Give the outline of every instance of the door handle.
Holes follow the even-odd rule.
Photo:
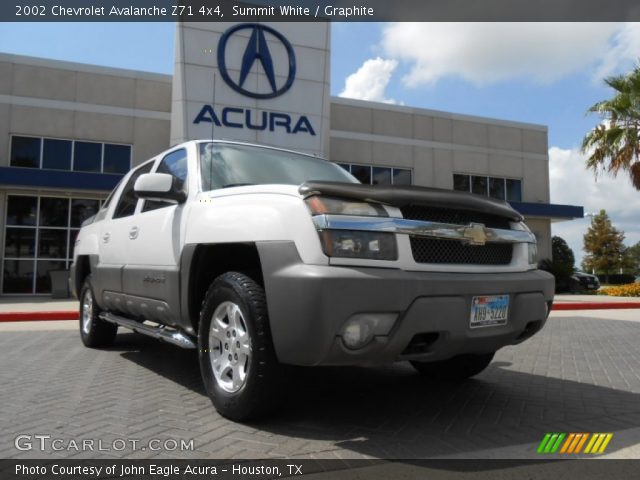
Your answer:
[[[103,237],[103,243],[108,243],[110,238],[110,233],[106,232],[105,234],[104,232],[102,239]]]
[[[131,228],[129,232],[129,238],[132,239],[136,239],[138,235],[139,230],[137,226],[135,226]]]

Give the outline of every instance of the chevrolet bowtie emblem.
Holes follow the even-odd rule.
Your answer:
[[[485,225],[476,223],[472,223],[468,226],[464,227],[463,236],[466,242],[471,245],[478,245],[480,246],[485,245],[487,239],[487,235],[485,231]]]

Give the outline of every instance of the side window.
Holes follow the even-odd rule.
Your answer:
[[[129,216],[134,213],[138,199],[135,196],[133,191],[135,182],[139,176],[145,173],[149,173],[153,165],[153,162],[148,162],[134,171],[124,187],[114,211],[113,218],[121,218]]]
[[[122,180],[114,187],[114,188],[110,193],[107,198],[103,203],[101,207],[101,209],[108,209],[108,208],[116,193],[119,187]]]
[[[169,174],[177,179],[176,186],[180,189],[184,189],[186,184],[188,169],[187,154],[186,150],[182,149],[170,153],[164,157],[158,166],[155,172]],[[171,205],[173,203],[153,200],[145,200],[142,210],[142,213]]]

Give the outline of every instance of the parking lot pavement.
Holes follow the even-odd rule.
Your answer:
[[[281,410],[269,420],[245,425],[230,422],[216,414],[202,388],[196,354],[131,333],[121,332],[113,349],[88,350],[80,344],[75,322],[38,322],[37,330],[28,322],[0,325],[0,426],[2,430],[0,458],[86,457],[229,458],[311,457],[316,458],[422,458],[445,457],[484,458],[535,458],[538,444],[547,432],[614,432],[606,453],[612,457],[640,458],[640,322],[640,310],[627,310],[605,315],[603,311],[554,313],[543,331],[525,344],[500,350],[490,368],[472,380],[455,384],[426,382],[405,363],[381,368],[339,368],[291,369]],[[193,451],[172,450],[173,443],[158,451],[147,448],[149,440],[193,440]],[[20,451],[14,446],[17,435],[28,435],[35,449]],[[77,451],[83,440],[93,440],[103,451]],[[35,435],[50,436],[41,452]],[[131,440],[138,440],[136,452],[131,449]],[[57,451],[53,451],[51,441],[58,439]],[[119,438],[128,442],[120,451]],[[21,448],[28,447],[22,436]]]

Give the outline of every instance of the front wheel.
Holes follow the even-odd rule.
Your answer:
[[[450,359],[440,361],[430,362],[410,361],[411,365],[421,374],[431,378],[443,380],[460,380],[472,377],[480,373],[488,367],[496,353],[492,352],[485,354],[467,354],[459,355]]]
[[[248,276],[235,272],[227,272],[214,280],[207,292],[201,309],[198,339],[200,368],[206,390],[213,404],[220,414],[233,420],[242,421],[256,418],[266,413],[277,404],[278,392],[279,369],[270,334],[264,289]]]
[[[80,302],[79,323],[81,339],[84,345],[91,348],[106,347],[111,346],[114,342],[117,331],[117,325],[106,322],[99,318],[100,309],[95,300],[91,284],[91,275],[85,281],[80,294]]]

